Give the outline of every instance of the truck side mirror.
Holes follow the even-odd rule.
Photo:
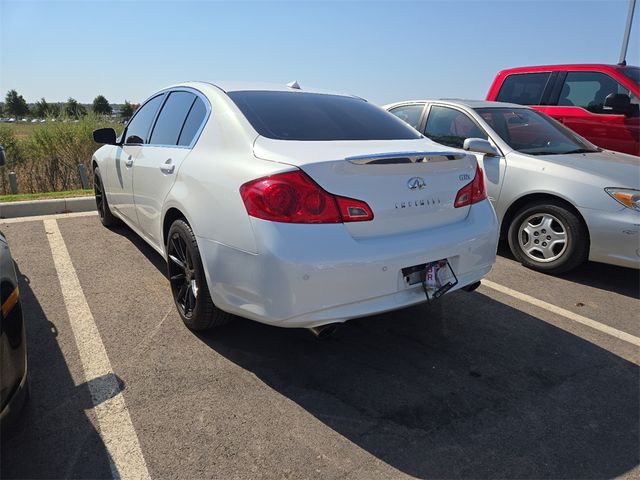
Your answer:
[[[622,93],[611,93],[605,98],[603,111],[607,113],[619,114],[628,115],[634,112],[638,107],[632,104],[629,95]]]

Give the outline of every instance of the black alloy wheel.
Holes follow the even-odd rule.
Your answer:
[[[231,320],[232,316],[214,305],[209,292],[199,251],[195,237],[190,227],[182,218],[174,222],[169,230],[166,248],[169,280],[175,304],[182,319],[186,326],[193,330],[205,330],[222,325]]]
[[[107,227],[111,227],[116,226],[119,222],[117,218],[111,213],[106,196],[100,172],[99,167],[94,168],[94,190],[96,205],[100,220],[103,225]]]

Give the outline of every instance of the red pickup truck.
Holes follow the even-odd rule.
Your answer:
[[[487,96],[487,100],[507,102],[528,105],[551,116],[595,144],[603,148],[640,156],[640,68],[631,66],[596,64],[582,64],[578,65],[560,65],[513,68],[501,71],[496,77]]]

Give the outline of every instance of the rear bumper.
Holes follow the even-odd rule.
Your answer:
[[[490,270],[495,260],[498,235],[498,225],[494,211],[487,200],[472,206],[466,221],[430,230],[394,236],[357,240],[353,238],[342,224],[328,225],[301,225],[251,220],[260,253],[251,254],[202,238],[197,238],[214,303],[224,310],[261,322],[284,327],[312,327],[393,310],[424,302],[426,298],[421,286],[406,286],[401,271],[405,267],[447,258],[458,277],[459,283],[453,290],[478,281]]]
[[[623,207],[621,211],[613,212],[582,208],[580,211],[588,226],[590,238],[590,247],[589,260],[631,268],[640,269],[640,213]]]

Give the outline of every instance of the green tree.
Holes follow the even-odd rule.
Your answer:
[[[99,95],[93,100],[93,104],[92,106],[93,112],[97,114],[108,115],[112,115],[112,108],[107,99],[103,95]]]
[[[34,116],[42,118],[47,116],[50,115],[50,107],[48,103],[46,101],[44,97],[39,100],[41,101],[36,102],[33,108],[33,112]]]
[[[132,104],[126,100],[125,100],[124,104],[121,110],[121,117],[125,118],[126,119],[130,118],[133,114],[134,113],[134,109]]]
[[[79,102],[70,96],[64,106],[64,114],[68,117],[77,119],[87,114],[85,107],[78,103]]]
[[[5,101],[5,105],[4,110],[6,113],[15,117],[20,117],[30,113],[26,102],[22,95],[19,95],[16,90],[11,90],[6,94]]]
[[[54,117],[59,117],[61,113],[61,105],[58,103],[53,103],[48,105],[49,111],[49,116]]]

